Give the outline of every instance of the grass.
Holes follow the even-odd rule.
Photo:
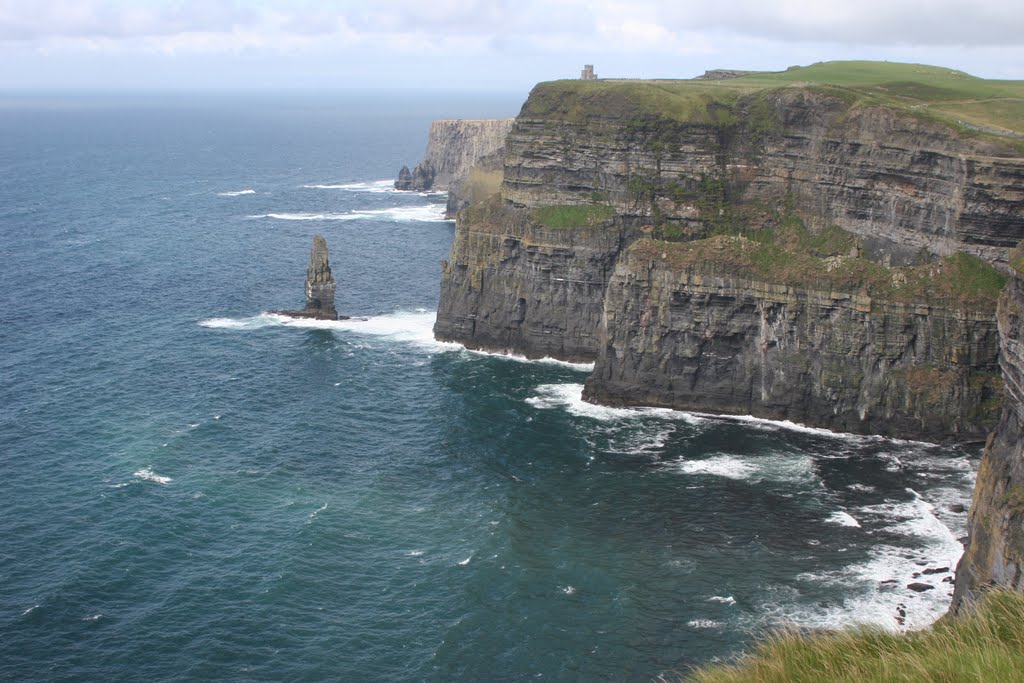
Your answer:
[[[702,240],[679,242],[643,239],[636,242],[628,249],[632,255],[664,263],[675,270],[698,274],[732,276],[808,289],[862,294],[898,303],[951,306],[982,312],[994,312],[999,295],[1007,278],[991,266],[969,254],[957,253],[936,263],[891,268],[850,253],[859,244],[853,236],[836,227],[815,231],[808,230],[799,220],[790,218],[783,221],[779,227],[752,232],[747,235],[716,235]]]
[[[1022,242],[1009,253],[1008,258],[1009,265],[1019,274],[1024,275],[1024,242]]]
[[[770,637],[734,665],[702,667],[683,680],[693,683],[809,683],[898,681],[908,683],[975,681],[998,683],[1020,681],[1024,667],[1024,594],[1004,591],[991,591],[982,598],[974,614],[941,619],[929,629],[901,634],[863,628],[834,633],[812,635],[784,632]]]
[[[534,208],[530,213],[530,220],[545,227],[562,229],[584,227],[592,227],[604,224],[613,219],[616,214],[612,207],[602,204],[586,204],[582,205],[567,204],[563,205],[551,205]]]
[[[721,80],[640,80],[557,81],[539,84],[523,108],[523,115],[542,117],[554,115],[573,121],[581,121],[597,110],[603,115],[629,119],[664,118],[680,122],[706,124],[729,123],[735,115],[733,108],[742,98],[757,92],[782,88],[803,87],[830,93],[852,105],[884,105],[963,128],[962,123],[991,132],[1024,134],[1024,81],[993,80],[978,78],[962,72],[928,65],[864,61],[836,61],[791,68],[782,72],[768,72]]]

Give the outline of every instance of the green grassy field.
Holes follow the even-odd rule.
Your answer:
[[[526,114],[545,115],[555,113],[572,120],[594,105],[613,115],[632,116],[655,110],[660,116],[681,121],[715,123],[717,117],[728,117],[730,106],[745,95],[776,88],[805,87],[835,94],[852,104],[889,106],[966,128],[977,127],[993,135],[1024,134],[1024,81],[988,80],[950,69],[926,65],[863,61],[820,62],[806,67],[793,67],[782,72],[768,72],[721,80],[565,80],[541,84],[523,109]]]
[[[975,681],[989,683],[1015,683],[1024,679],[1024,593],[991,592],[981,600],[976,614],[954,618],[945,617],[927,630],[902,634],[863,629],[816,635],[786,633],[778,634],[761,643],[754,652],[731,666],[708,666],[679,679],[697,683],[791,683],[886,682],[919,683]]]

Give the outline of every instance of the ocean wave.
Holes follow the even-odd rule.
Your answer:
[[[394,187],[394,180],[390,179],[362,182],[306,184],[301,186],[305,189],[334,190],[380,194],[390,193],[421,196],[422,197],[447,197],[448,191],[429,191],[399,190]]]
[[[843,510],[839,510],[831,514],[826,520],[826,521],[830,523],[848,527],[859,527],[861,526],[860,522],[851,515]]]
[[[420,206],[396,207],[380,209],[369,209],[357,210],[341,213],[326,212],[310,213],[272,213],[253,215],[249,216],[250,219],[268,219],[292,221],[341,221],[364,220],[385,220],[395,222],[447,222],[445,215],[446,206],[442,204],[429,204]]]
[[[255,194],[255,190],[251,189],[242,189],[244,190],[219,192],[216,196],[227,197],[232,197]]]
[[[593,404],[583,401],[582,397],[583,385],[574,383],[546,384],[536,387],[537,395],[526,399],[527,403],[539,409],[563,409],[575,416],[586,417],[606,422],[647,417],[656,417],[678,419],[695,424],[700,420],[689,414],[665,408],[640,407],[636,408],[619,408]]]
[[[704,474],[738,480],[750,478],[759,471],[758,467],[742,459],[726,455],[719,455],[701,460],[691,460],[679,459],[666,464],[666,466],[688,474]]]
[[[396,192],[393,179],[385,179],[365,182],[335,183],[311,184],[302,185],[301,187],[307,189],[335,189],[356,192],[385,193]]]
[[[149,468],[144,468],[133,473],[133,476],[146,481],[149,481],[163,485],[167,485],[174,480],[170,477],[161,475],[155,473]]]
[[[927,627],[947,611],[953,586],[943,578],[950,577],[964,549],[953,532],[937,517],[935,507],[915,491],[908,489],[912,499],[856,508],[861,522],[876,534],[881,532],[904,537],[910,545],[881,544],[871,548],[869,560],[838,570],[797,575],[798,580],[835,586],[841,590],[859,586],[861,592],[844,600],[841,604],[824,608],[777,601],[763,606],[763,611],[770,622],[817,628],[838,628],[852,623],[876,626],[892,631],[912,630]],[[919,593],[906,587],[915,580],[935,587]],[[922,574],[929,567],[933,573]]]

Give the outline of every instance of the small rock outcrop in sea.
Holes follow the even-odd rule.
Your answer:
[[[314,236],[307,273],[305,286],[306,300],[305,308],[297,311],[274,311],[277,313],[294,317],[311,318],[321,320],[328,320],[347,319],[347,316],[339,316],[336,310],[334,301],[336,286],[330,267],[327,243],[324,237],[318,234]]]

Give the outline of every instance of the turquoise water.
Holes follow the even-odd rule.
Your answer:
[[[443,196],[387,192],[387,178],[422,155],[430,119],[513,115],[520,98],[366,94],[325,98],[40,98],[0,101],[0,673],[4,680],[640,680],[732,654],[777,624],[830,627],[858,618],[895,629],[901,603],[911,627],[929,623],[948,605],[949,584],[930,574],[936,589],[919,595],[903,588],[916,572],[955,563],[965,519],[948,505],[968,502],[977,453],[924,444],[837,435],[774,423],[648,410],[612,410],[579,402],[585,368],[472,353],[431,340],[441,260],[447,256],[455,226],[441,219]],[[367,320],[332,323],[292,322],[265,312],[300,306],[310,238],[325,234],[338,286],[337,309]]]

